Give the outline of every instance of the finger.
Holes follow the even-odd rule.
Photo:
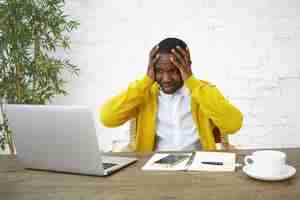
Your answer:
[[[172,56],[170,59],[170,60],[173,65],[175,65],[181,72],[181,66],[180,65],[176,60],[176,58],[175,60]]]
[[[177,58],[180,63],[180,64],[184,64],[185,63],[184,60],[180,54],[174,49],[172,49],[172,54]]]
[[[159,59],[160,55],[158,54],[157,53],[155,57],[154,55],[154,57],[151,61],[151,66],[154,67],[154,66],[157,62]]]
[[[154,54],[157,49],[159,49],[159,47],[160,46],[156,45],[151,49],[150,54]]]
[[[186,53],[185,49],[181,48],[178,46],[176,46],[177,49],[184,58],[186,62],[190,61],[188,59],[187,51]]]
[[[190,48],[186,47],[187,59],[188,57],[189,62],[191,62],[190,54],[189,49]]]
[[[158,52],[159,48],[159,46],[157,45],[154,47],[153,47],[150,53],[150,58],[153,59]]]

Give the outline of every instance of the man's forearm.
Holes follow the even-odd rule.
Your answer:
[[[115,127],[121,125],[131,118],[136,117],[137,113],[137,107],[143,102],[147,95],[146,95],[148,91],[151,87],[153,85],[154,81],[147,76],[144,76],[142,79],[131,83],[126,91],[121,93],[121,94],[114,97],[103,105],[100,111],[100,120],[102,124],[108,127]]]

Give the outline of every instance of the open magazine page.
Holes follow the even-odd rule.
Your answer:
[[[192,163],[187,170],[192,171],[234,171],[235,169],[236,156],[235,153],[219,152],[207,152],[197,151],[194,159]]]
[[[236,156],[234,153],[220,152],[210,152],[198,151],[191,153],[184,153],[180,154],[178,153],[174,154],[166,153],[155,153],[146,163],[142,168],[142,170],[151,170],[172,171],[178,171],[182,170],[193,171],[234,171],[235,169]]]
[[[187,166],[187,162],[188,162],[191,155],[191,153],[185,153],[181,154],[175,153],[177,154],[163,153],[155,153],[146,163],[142,168],[142,170],[152,170],[171,171],[175,171],[186,170]]]

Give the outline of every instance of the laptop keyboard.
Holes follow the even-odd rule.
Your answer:
[[[114,166],[118,164],[112,163],[103,163],[103,166],[104,170]]]

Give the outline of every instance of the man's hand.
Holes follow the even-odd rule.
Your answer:
[[[184,81],[189,78],[192,74],[191,66],[191,62],[189,50],[187,47],[185,49],[181,48],[178,46],[176,46],[176,50],[174,49],[172,49],[172,53],[174,57],[171,57],[170,60],[179,70],[181,74],[182,78]]]
[[[150,53],[149,60],[148,68],[147,73],[147,74],[153,81],[157,80],[155,78],[155,71],[154,69],[155,65],[159,58],[159,52],[158,54],[159,46],[154,46],[156,47],[153,47]]]

